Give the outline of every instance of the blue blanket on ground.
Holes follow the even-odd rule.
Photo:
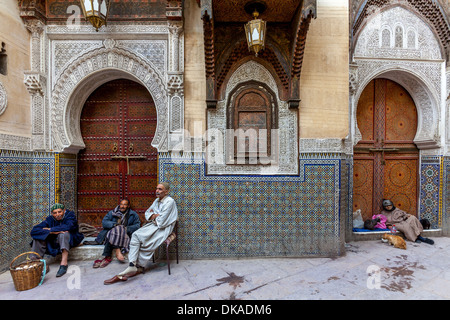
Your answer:
[[[379,232],[381,231],[390,232],[390,229],[373,229],[373,230],[361,228],[353,228],[353,232]]]

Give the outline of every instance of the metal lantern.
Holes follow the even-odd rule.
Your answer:
[[[245,28],[246,37],[248,45],[249,51],[254,51],[256,56],[258,56],[258,52],[264,49],[265,43],[266,26],[266,22],[261,19],[258,19],[259,14],[256,8],[253,14],[254,19],[250,21],[244,26]]]
[[[80,0],[83,12],[85,17],[96,29],[97,32],[101,26],[105,25],[106,27],[108,12],[109,14],[109,7],[112,0]]]

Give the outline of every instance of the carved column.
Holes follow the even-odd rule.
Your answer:
[[[46,127],[45,118],[46,120],[46,86],[47,82],[45,77],[42,72],[44,66],[41,61],[43,56],[41,46],[44,28],[44,24],[41,20],[35,19],[30,19],[25,21],[25,25],[31,34],[31,71],[24,71],[24,83],[31,96],[32,124],[32,150],[46,150],[46,145],[47,145],[45,137]]]
[[[356,106],[355,96],[357,92],[358,88],[358,65],[352,61],[349,66],[349,100],[350,128],[349,133],[350,131],[350,138],[353,144],[356,145],[362,137],[356,124],[356,112],[357,104]]]
[[[169,38],[169,59],[168,81],[167,85],[168,91],[169,123],[169,137],[168,142],[170,151],[178,147],[183,138],[184,120],[184,69],[182,61],[183,57],[183,49],[184,45],[183,36],[182,5],[181,1],[175,0],[169,0],[167,3],[166,12],[166,16],[168,20]]]
[[[448,121],[446,127],[445,125],[445,130],[447,130],[446,134],[447,138],[447,152],[450,151],[450,131],[449,127],[450,123],[450,64],[447,65],[446,74],[446,109],[447,117]]]

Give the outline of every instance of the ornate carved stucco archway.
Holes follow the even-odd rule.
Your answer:
[[[392,67],[392,65],[387,64],[373,69],[373,66],[368,66],[360,65],[362,69],[366,68],[372,71],[359,81],[358,89],[355,95],[355,107],[353,108],[352,117],[355,129],[355,134],[354,145],[361,139],[361,136],[356,119],[356,111],[357,103],[362,92],[369,82],[376,78],[385,78],[393,81],[399,84],[406,89],[414,100],[417,109],[418,117],[418,123],[417,132],[414,141],[419,149],[426,149],[439,148],[440,144],[439,125],[439,101],[437,93],[427,81],[419,76],[415,71],[399,67]]]
[[[441,138],[443,131],[440,114],[443,107],[442,96],[442,80],[445,75],[442,71],[444,62],[439,44],[429,26],[415,14],[399,6],[395,6],[386,10],[378,12],[367,24],[359,34],[353,54],[354,63],[350,67],[350,92],[352,96],[352,122],[353,144],[355,145],[361,138],[356,119],[356,109],[359,98],[366,85],[375,78],[386,78],[396,82],[402,86],[408,91],[415,102],[418,114],[418,127],[414,141],[419,149],[439,149],[442,145]],[[401,34],[389,33],[389,30],[397,30]]]
[[[108,46],[98,48],[84,54],[71,63],[61,74],[56,82],[51,98],[51,128],[53,149],[59,152],[76,153],[85,147],[82,138],[80,128],[80,116],[84,103],[89,95],[99,86],[109,81],[120,78],[126,78],[141,83],[149,92],[154,100],[157,113],[158,123],[152,145],[160,151],[165,151],[167,147],[167,137],[169,125],[167,89],[164,80],[151,63],[139,57],[135,54],[122,48]]]

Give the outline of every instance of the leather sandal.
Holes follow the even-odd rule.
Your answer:
[[[103,268],[107,266],[112,260],[112,258],[104,258],[101,262],[99,266],[101,268]]]
[[[128,278],[130,278],[138,275],[141,274],[145,273],[145,271],[144,267],[137,267],[137,271],[133,272],[126,273],[124,276]]]
[[[128,280],[128,277],[123,275],[117,275],[112,278],[104,281],[104,285],[108,285],[113,284],[117,282],[123,282]]]
[[[101,260],[95,260],[93,266],[93,268],[99,268],[101,263],[103,260],[99,259]]]

